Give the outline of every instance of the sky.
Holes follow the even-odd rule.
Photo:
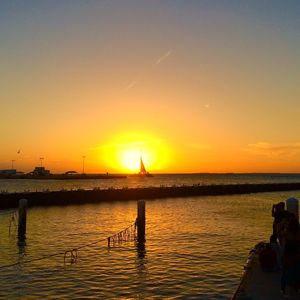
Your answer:
[[[155,173],[238,172],[300,172],[300,2],[291,0],[279,1],[173,0],[156,1],[140,0],[59,0],[40,0],[32,1],[2,0],[0,4],[0,93],[0,169],[14,168],[26,172],[41,164],[53,172],[81,171],[84,157],[85,171],[89,173],[104,173],[137,172],[141,155],[148,171]]]

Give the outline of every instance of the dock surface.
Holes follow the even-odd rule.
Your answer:
[[[286,299],[281,290],[281,270],[270,272],[263,271],[259,263],[259,254],[262,248],[266,243],[262,242],[257,244],[253,250],[251,250],[248,259],[244,268],[244,272],[241,278],[240,283],[235,293],[232,298],[232,300],[281,300]]]
[[[266,272],[262,271],[257,258],[256,258],[253,265],[253,268],[249,276],[248,282],[245,288],[245,296],[247,296],[243,298],[241,297],[236,299],[269,300],[280,300],[287,299],[283,295],[280,290],[281,284],[281,271],[271,272]]]

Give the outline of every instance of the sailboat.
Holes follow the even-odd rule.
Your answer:
[[[140,170],[138,174],[138,176],[143,177],[153,177],[153,175],[152,175],[148,172],[147,172],[145,167],[141,156],[140,157]]]

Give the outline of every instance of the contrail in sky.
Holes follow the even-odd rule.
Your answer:
[[[173,51],[169,50],[165,53],[158,59],[157,60],[155,64],[158,65],[170,56],[172,52]]]
[[[134,80],[132,81],[125,87],[123,91],[127,91],[132,88],[137,84],[137,81]]]
[[[156,60],[155,65],[159,65],[160,64],[165,60],[172,54],[172,50],[169,50],[166,52],[160,57]],[[138,81],[137,80],[133,80],[122,90],[125,92],[129,91],[131,89],[136,85]]]

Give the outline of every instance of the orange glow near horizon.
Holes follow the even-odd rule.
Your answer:
[[[140,156],[141,156],[148,172],[163,170],[168,163],[168,151],[166,145],[161,140],[149,135],[141,133],[126,133],[101,147],[100,146],[102,159],[109,168],[119,172],[132,173],[138,173],[140,168]]]

